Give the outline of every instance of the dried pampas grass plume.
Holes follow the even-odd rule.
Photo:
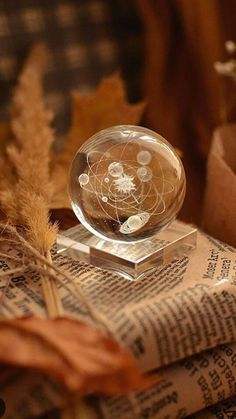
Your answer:
[[[49,211],[53,188],[49,173],[50,151],[54,138],[54,134],[50,125],[52,118],[52,114],[46,110],[43,98],[42,87],[42,78],[47,58],[47,50],[44,45],[38,44],[31,51],[20,76],[13,97],[12,111],[10,124],[13,138],[12,144],[7,147],[7,155],[16,179],[14,185],[5,185],[5,190],[2,190],[0,196],[1,206],[10,223],[26,226],[26,237],[31,245],[49,260],[51,261],[50,250],[56,239],[57,225],[49,223]],[[55,283],[45,275],[41,276],[48,313],[51,316],[62,314],[62,308]]]
[[[57,229],[55,225],[51,225],[48,220],[48,211],[53,190],[49,175],[49,164],[51,147],[54,140],[53,131],[50,126],[52,118],[52,114],[45,109],[43,97],[41,80],[47,57],[47,50],[42,44],[38,44],[32,50],[27,60],[14,93],[11,123],[12,131],[14,135],[15,141],[7,150],[9,158],[15,170],[17,177],[17,181],[14,192],[17,211],[17,219],[12,221],[25,225],[28,229],[28,238],[31,244],[43,254],[47,253],[50,249],[56,238]]]

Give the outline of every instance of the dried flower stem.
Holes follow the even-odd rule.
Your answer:
[[[86,307],[92,319],[96,321],[107,329],[107,326],[103,318],[93,307],[89,302],[82,289],[74,283],[74,278],[67,272],[57,266],[52,262],[51,255],[48,258],[42,255],[13,227],[9,225],[4,225],[0,224],[0,230],[2,239],[6,239],[6,243],[9,244],[9,238],[11,238],[11,247],[15,249],[17,252],[21,251],[24,258],[24,263],[22,263],[22,258],[16,259],[14,255],[8,254],[8,259],[12,259],[15,266],[15,268],[1,273],[1,276],[8,276],[20,272],[24,274],[27,270],[32,269],[37,272],[43,277],[49,277],[52,283],[56,285],[58,283],[62,287],[68,290],[75,298],[79,298]],[[66,281],[72,285],[73,289],[67,285]],[[4,240],[2,240],[2,246],[4,246]],[[5,258],[5,255],[2,251],[1,253]],[[61,280],[64,278],[65,281]]]
[[[51,276],[52,272],[51,266],[47,271],[47,269],[46,265],[45,268],[47,272],[47,275],[43,276],[41,276],[42,281],[42,285],[44,293],[46,305],[48,309],[48,316],[51,317],[62,316],[64,313],[63,307],[60,298],[58,298],[58,291],[57,287],[56,282],[52,280],[50,276],[48,276],[48,272]],[[48,250],[46,257],[49,263],[52,265],[51,253]]]

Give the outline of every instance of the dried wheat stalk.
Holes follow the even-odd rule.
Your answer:
[[[5,260],[13,261],[14,268],[0,273],[0,277],[8,277],[13,274],[20,273],[23,275],[30,269],[35,271],[42,275],[50,278],[61,286],[66,289],[76,298],[81,300],[86,307],[92,319],[96,320],[99,324],[104,326],[104,330],[107,330],[107,326],[103,318],[93,307],[89,302],[82,290],[82,289],[75,284],[74,279],[69,273],[56,265],[51,259],[51,255],[47,258],[43,255],[23,237],[23,235],[19,233],[15,227],[10,225],[0,223],[0,250],[1,248],[0,256]],[[16,251],[12,253],[5,253],[6,246],[7,246]],[[67,282],[73,286],[73,289],[67,285]],[[20,252],[20,256],[16,256],[19,254]]]
[[[54,138],[53,131],[50,126],[52,115],[45,108],[42,92],[42,86],[41,81],[47,57],[47,51],[43,45],[37,44],[32,50],[25,64],[13,96],[13,103],[11,121],[11,129],[15,140],[7,149],[8,158],[16,174],[16,184],[1,191],[1,205],[11,223],[25,225],[27,229],[27,239],[40,253],[50,259],[50,250],[56,238],[57,226],[49,223],[48,214],[53,189],[49,174],[49,167],[50,151]],[[42,275],[42,286],[49,316],[55,316],[63,313],[55,282],[46,275]]]

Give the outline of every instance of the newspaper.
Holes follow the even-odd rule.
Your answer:
[[[126,281],[114,273],[98,269],[79,261],[73,261],[59,255],[55,257],[57,264],[70,271],[75,279],[73,284],[67,283],[71,291],[59,285],[59,290],[66,314],[93,323],[85,306],[72,292],[75,287],[80,286],[89,300],[97,311],[103,322],[96,327],[105,328],[122,345],[132,352],[142,370],[148,372],[158,369],[162,380],[151,389],[144,392],[134,393],[127,397],[98,399],[96,413],[107,419],[152,418],[183,418],[220,401],[236,395],[236,340],[236,253],[235,249],[199,232],[197,249],[190,254],[152,271],[139,281],[135,282]],[[23,392],[23,381],[19,375],[10,386],[0,380],[0,397],[9,400],[6,418],[14,418],[25,419],[39,415],[55,406],[63,405],[63,398],[45,393],[44,379],[38,376],[38,392],[43,394],[45,405],[32,398],[30,391],[30,373]],[[2,310],[4,316],[9,317],[30,314],[46,316],[45,306],[42,296],[40,284],[37,275],[13,276]],[[28,406],[28,413],[18,410],[21,403]],[[7,270],[10,266],[4,261],[0,261],[0,268]],[[6,281],[1,279],[0,286],[3,290]],[[10,402],[12,393],[16,394],[14,403]],[[29,411],[32,403],[34,410]]]
[[[232,345],[221,345],[220,347],[212,349],[185,359],[172,366],[167,367],[161,371],[163,379],[158,385],[147,391],[140,393],[135,393],[128,397],[118,398],[112,398],[101,401],[101,408],[105,418],[136,418],[140,419],[151,418],[183,418],[192,413],[197,411],[202,408],[210,406],[235,394],[236,394],[236,344]]]
[[[236,417],[236,397],[232,397],[222,402],[217,404],[209,407],[210,408],[205,409],[202,411],[187,417],[187,419],[235,419]]]

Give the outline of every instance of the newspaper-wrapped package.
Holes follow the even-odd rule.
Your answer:
[[[210,234],[219,239],[236,246],[236,125],[226,125],[215,131],[213,138],[211,149],[209,154],[207,172],[207,182],[203,217],[204,227]]]
[[[93,415],[107,419],[162,418],[174,419],[182,418],[236,395],[236,335],[236,252],[233,247],[219,242],[211,237],[199,232],[197,249],[190,254],[172,262],[147,274],[142,280],[134,282],[127,281],[116,275],[77,261],[73,261],[57,255],[56,264],[65,266],[75,277],[74,283],[81,287],[102,320],[102,324],[97,326],[103,328],[135,356],[140,367],[144,371],[159,370],[161,381],[150,389],[142,392],[133,393],[127,397],[111,398],[97,398]],[[5,401],[7,408],[6,419],[22,419],[33,418],[65,403],[63,395],[59,393],[56,383],[34,373],[18,371],[10,372],[0,379],[0,397]],[[7,317],[21,315],[25,312],[45,316],[45,308],[40,297],[41,293],[39,281],[31,281],[30,274],[25,276],[13,277],[2,308],[3,314]],[[59,291],[66,314],[92,322],[83,303],[69,289],[74,286],[67,282],[67,288],[59,287]],[[214,418],[213,413],[207,411],[208,418]],[[11,267],[4,261],[4,270]]]

